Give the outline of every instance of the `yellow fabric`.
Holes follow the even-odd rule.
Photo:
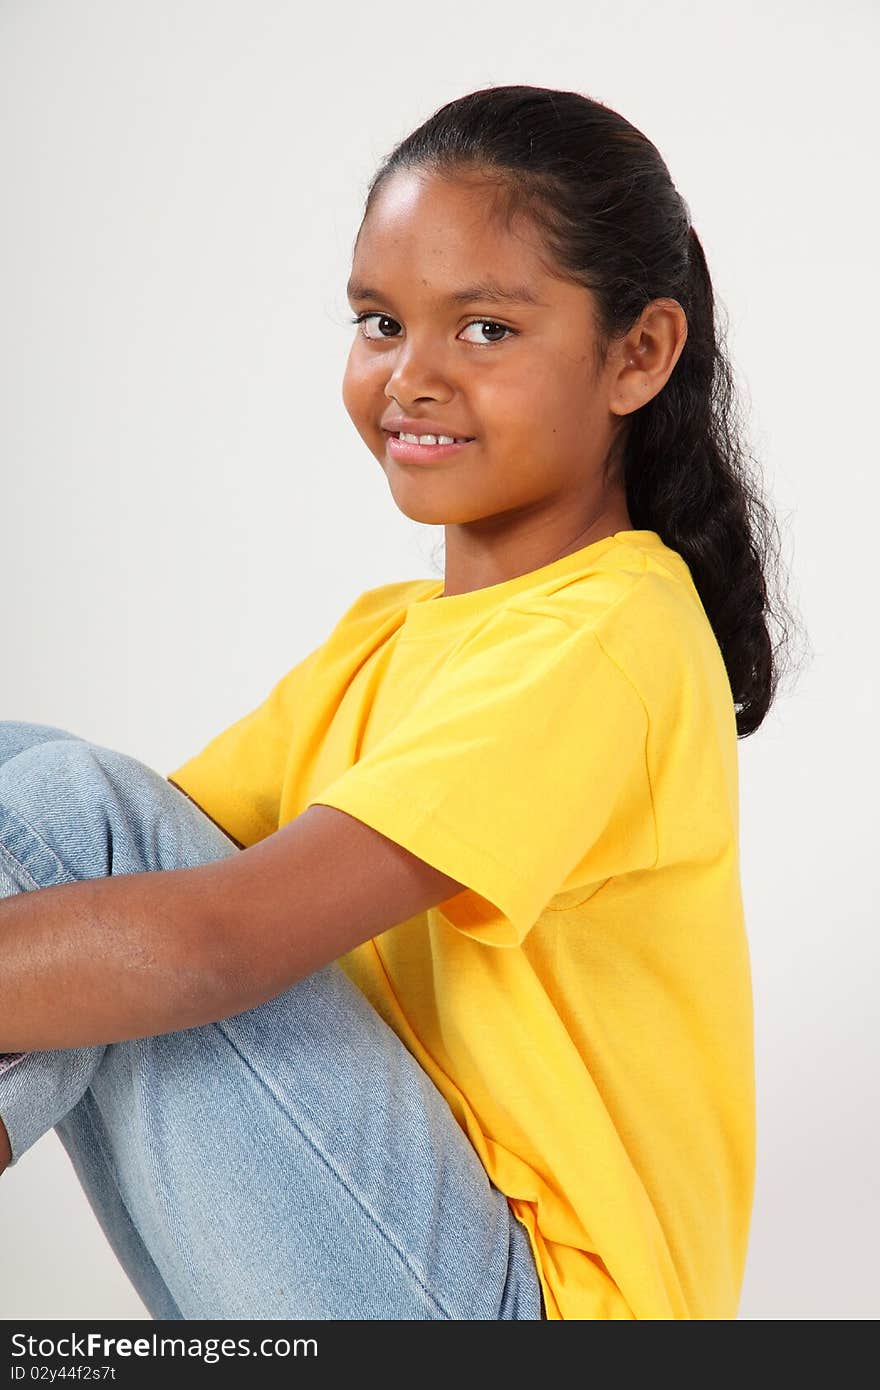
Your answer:
[[[245,846],[258,841],[317,802],[348,812],[467,886],[465,891],[343,955],[341,964],[431,1077],[531,1238],[549,1319],[734,1319],[744,1267],[753,1193],[755,1143],[752,999],[739,870],[737,749],[734,707],[722,657],[685,562],[652,531],[632,530],[607,537],[534,572],[466,594],[442,596],[443,580],[394,582],[363,592],[323,642],[276,684],[266,701],[169,776]]]

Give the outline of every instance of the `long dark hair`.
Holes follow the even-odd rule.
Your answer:
[[[605,360],[612,341],[626,333],[652,299],[671,296],[683,307],[689,327],[685,346],[665,386],[647,403],[628,417],[620,461],[633,528],[653,530],[686,561],[723,657],[735,705],[739,738],[759,728],[775,696],[781,672],[780,651],[789,642],[791,615],[782,597],[772,603],[768,575],[779,573],[778,528],[748,465],[731,368],[716,319],[714,292],[703,249],[684,202],[657,147],[622,116],[602,103],[575,92],[514,84],[478,90],[445,104],[394,148],[368,186],[364,218],[382,185],[396,170],[415,167],[443,177],[480,173],[504,195],[508,217],[525,211],[541,233],[557,271],[590,290],[595,298],[599,365]],[[774,644],[768,625],[773,618],[781,635]]]

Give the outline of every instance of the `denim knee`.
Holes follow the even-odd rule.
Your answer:
[[[83,740],[71,738],[33,742],[0,767],[0,815],[3,819],[2,842],[6,851],[31,873],[32,886],[43,887],[53,883],[105,875],[113,871],[113,820],[124,826],[127,818],[120,802],[119,788],[98,759],[94,747]]]
[[[129,755],[75,737],[37,742],[0,767],[0,808],[35,848],[48,849],[73,879],[194,866],[237,852],[235,846],[213,822],[158,772]]]
[[[76,739],[76,735],[64,729],[49,725],[22,721],[0,721],[0,765],[35,745],[60,740],[69,740]]]
[[[212,821],[161,775],[135,759],[44,725],[0,724],[1,747],[17,750],[0,762],[0,897],[84,879],[150,870],[190,867],[237,852],[234,845]],[[105,1049],[99,1047],[0,1055],[0,1111],[10,1138],[14,1162],[77,1104],[89,1084]]]

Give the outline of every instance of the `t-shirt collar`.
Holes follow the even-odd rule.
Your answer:
[[[652,530],[625,530],[597,540],[537,569],[498,583],[455,595],[443,595],[445,579],[425,580],[406,607],[402,635],[408,636],[439,633],[504,604],[512,597],[525,591],[543,586],[578,572],[588,572],[606,551],[616,544],[631,544],[641,548],[665,548],[659,534]]]

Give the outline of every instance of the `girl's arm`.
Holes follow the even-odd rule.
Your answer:
[[[255,1007],[365,940],[455,895],[465,887],[358,820],[335,808],[315,804],[277,832],[237,854],[196,868],[135,873],[28,891],[0,900],[0,1051],[39,1050],[112,1042],[202,1025]]]

